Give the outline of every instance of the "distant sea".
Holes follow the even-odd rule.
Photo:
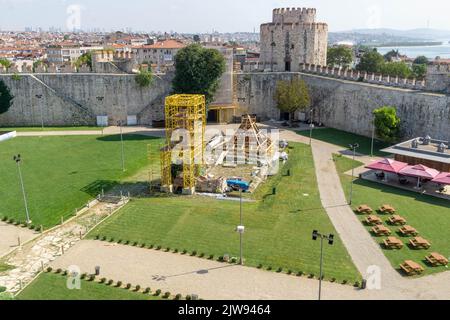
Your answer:
[[[443,44],[438,46],[414,46],[408,47],[410,46],[402,47],[381,47],[377,48],[378,52],[384,55],[388,52],[392,50],[399,50],[400,54],[405,55],[411,58],[415,58],[419,56],[425,56],[433,61],[438,55],[443,59],[450,59],[450,44],[448,39],[446,40],[435,40],[439,42],[443,42]]]

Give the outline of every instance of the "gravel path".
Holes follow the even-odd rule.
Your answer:
[[[19,227],[4,223],[5,222],[0,222],[0,257],[1,257],[7,254],[11,251],[18,247],[19,237],[22,244],[38,236],[39,234],[26,228]]]
[[[164,292],[168,291],[174,294],[198,294],[201,298],[209,300],[317,300],[319,282],[315,280],[260,270],[253,268],[231,265],[183,255],[102,242],[89,240],[84,240],[79,242],[67,252],[64,256],[60,257],[51,264],[54,268],[66,269],[73,265],[80,267],[81,272],[94,273],[96,265],[101,267],[100,277],[144,287],[149,287],[153,290],[160,289]],[[439,275],[410,281],[404,279],[404,287],[386,285],[380,290],[359,290],[347,285],[335,284],[328,282],[323,282],[323,293],[322,298],[326,300],[358,300],[383,299],[387,300],[414,299],[446,299],[450,298],[447,285],[450,278]]]

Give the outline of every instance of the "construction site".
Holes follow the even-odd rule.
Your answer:
[[[166,130],[165,145],[160,149],[161,177],[160,191],[166,193],[174,193],[186,195],[198,193],[223,194],[234,191],[252,192],[270,176],[277,173],[280,160],[287,161],[287,154],[280,147],[284,148],[288,145],[280,142],[269,133],[259,128],[256,121],[256,117],[252,115],[243,115],[238,129],[232,132],[219,132],[215,130],[212,136],[206,134],[207,112],[205,97],[201,95],[174,95],[166,98],[165,105],[165,124]]]

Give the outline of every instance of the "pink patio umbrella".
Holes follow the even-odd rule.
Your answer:
[[[418,182],[417,187],[418,189],[420,186],[421,179],[426,179],[431,180],[435,178],[439,175],[440,172],[434,169],[427,167],[423,165],[416,165],[414,166],[408,166],[401,170],[400,170],[399,174],[406,176],[414,177],[418,178]]]
[[[403,169],[408,166],[408,164],[403,162],[401,162],[386,158],[380,161],[377,161],[365,167],[368,169],[376,170],[393,173],[398,173]]]
[[[438,184],[446,185],[450,185],[450,173],[448,172],[442,172],[431,181]]]

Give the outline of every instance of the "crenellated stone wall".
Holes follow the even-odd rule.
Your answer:
[[[310,89],[314,111],[314,121],[321,122],[326,126],[367,136],[371,136],[373,118],[372,114],[373,110],[381,106],[388,105],[395,106],[402,121],[402,138],[410,138],[429,135],[437,139],[450,140],[450,95],[431,93],[416,90],[393,87],[377,84],[359,82],[307,73],[247,73],[238,75],[238,97],[241,110],[248,113],[257,114],[263,119],[267,120],[271,119],[280,120],[280,112],[276,107],[274,96],[277,80],[290,80],[294,77],[299,77],[305,80]]]
[[[141,88],[135,81],[135,75],[93,74],[22,74],[18,76],[6,75],[0,75],[0,79],[6,83],[14,97],[13,104],[8,112],[0,115],[0,126],[40,126],[43,118],[45,125],[57,126],[76,125],[96,125],[98,116],[108,116],[109,125],[115,125],[119,119],[126,122],[128,116],[136,116],[139,125],[150,125],[153,120],[159,121],[164,119],[164,97],[171,92],[171,82],[173,75],[169,74],[162,77],[156,77],[153,86],[146,88]]]

